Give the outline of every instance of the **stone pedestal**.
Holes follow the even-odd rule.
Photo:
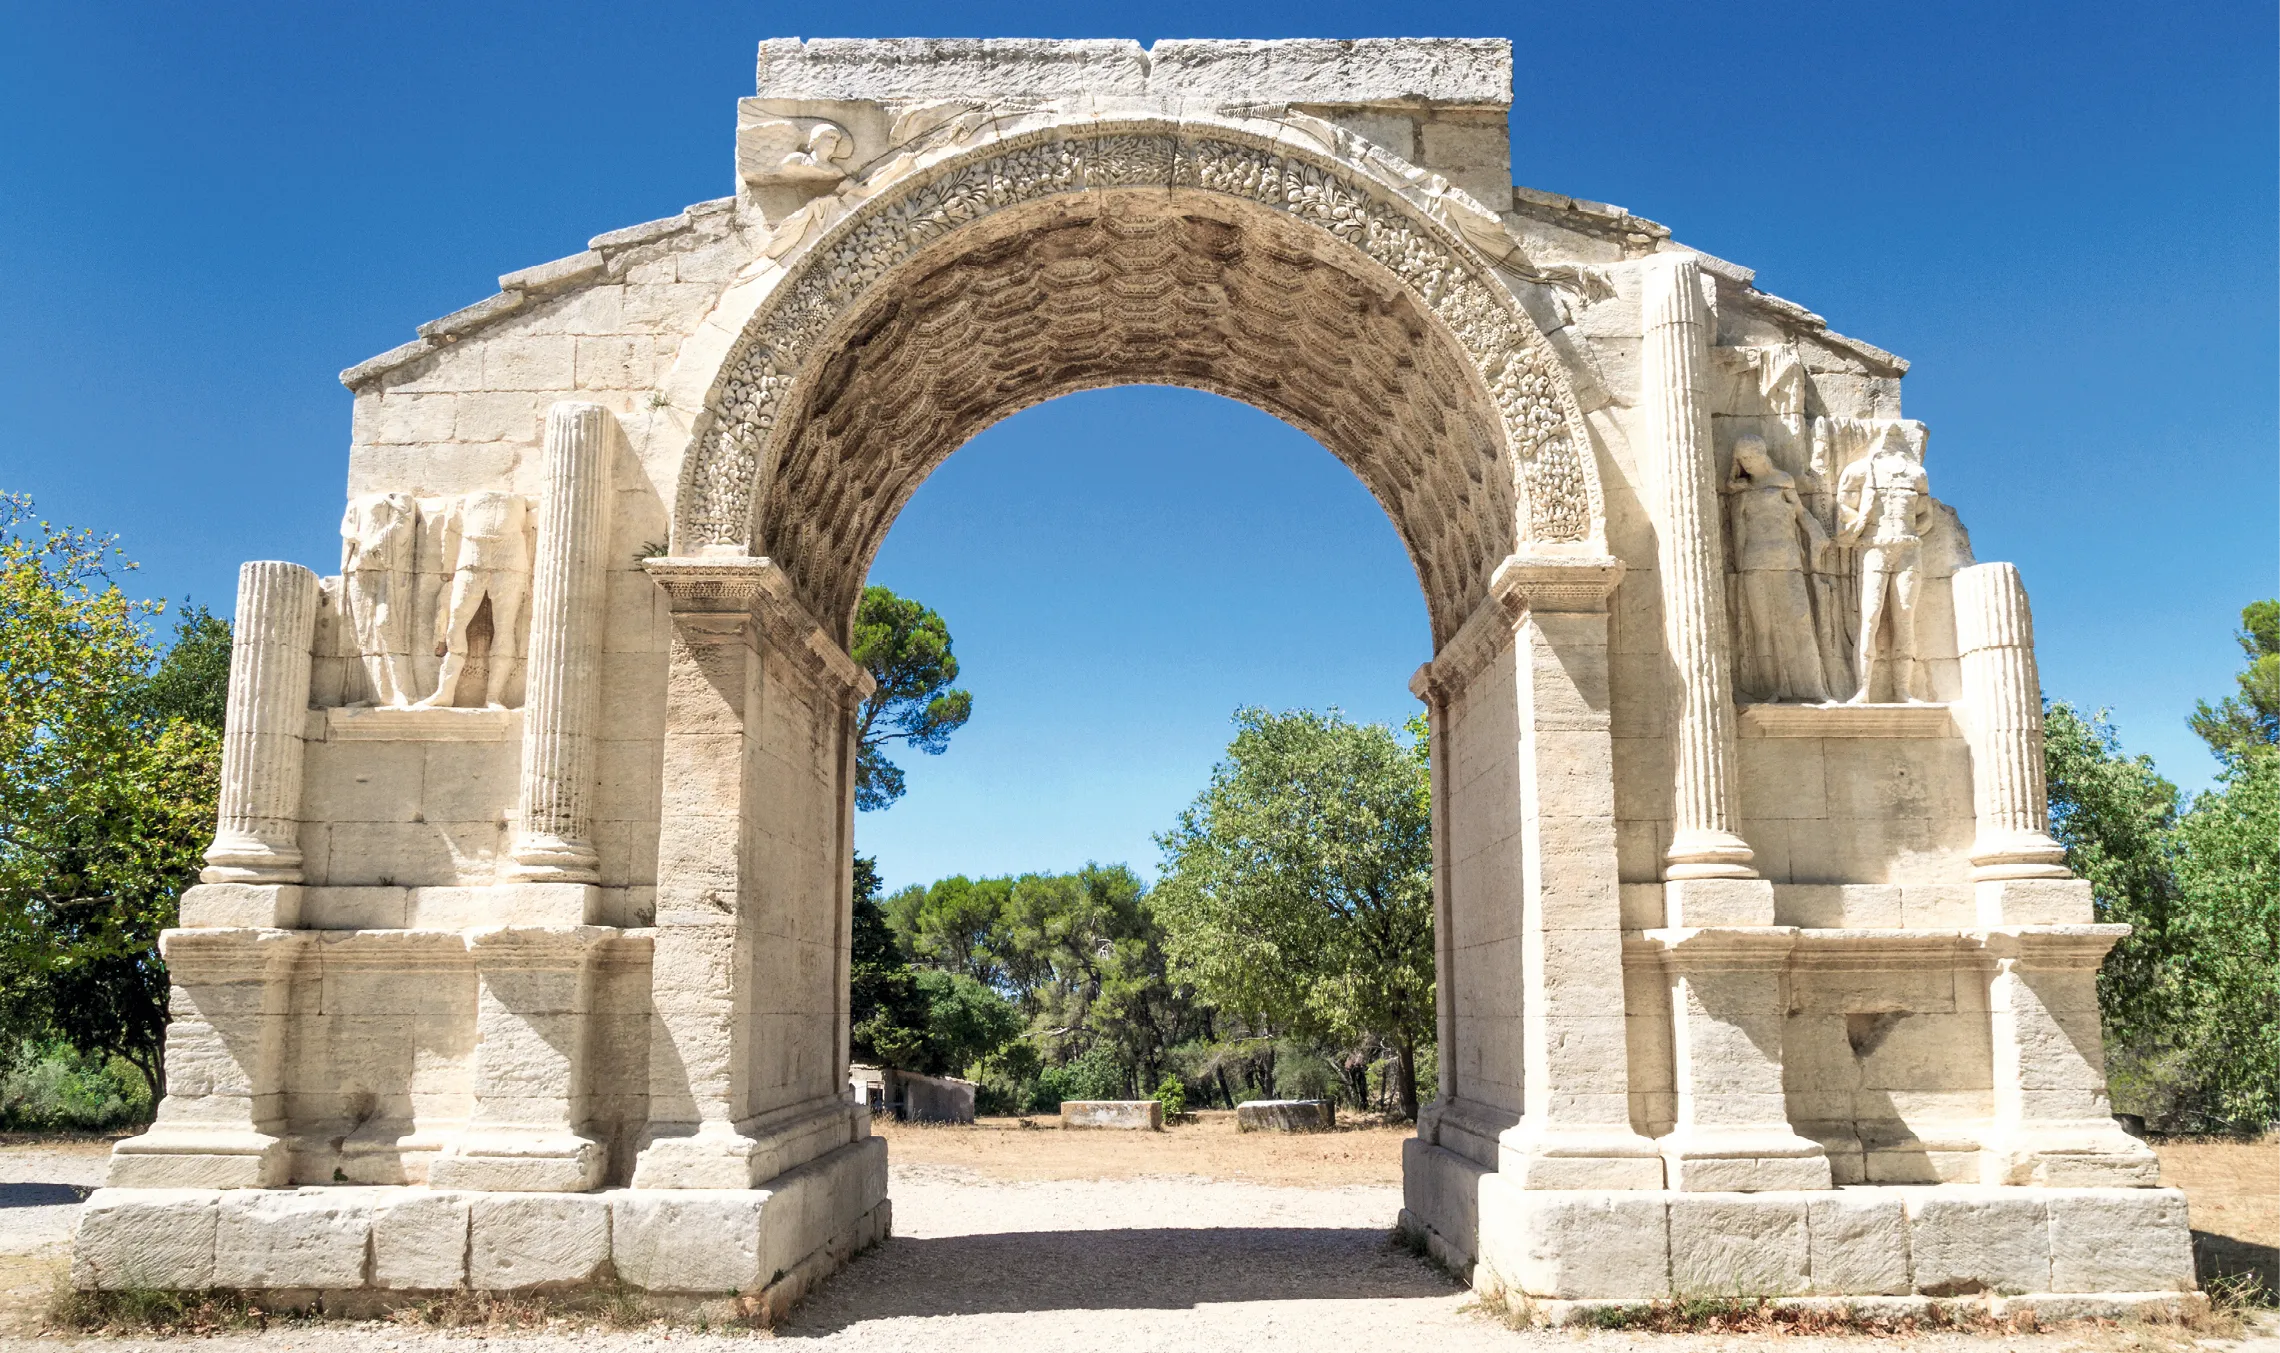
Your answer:
[[[166,931],[160,941],[170,980],[169,1027],[165,1051],[168,1092],[149,1131],[116,1144],[107,1176],[109,1186],[135,1188],[264,1188],[284,1185],[288,1175],[282,1076],[291,967],[305,947],[306,935],[275,929],[232,928]]]
[[[2150,1185],[2159,1182],[2159,1161],[2147,1145],[2122,1131],[2112,1117],[2103,1058],[2096,980],[2097,968],[2110,947],[2128,932],[2126,925],[2015,925],[1984,932],[1993,1041],[1994,1118],[1982,1151],[1983,1183],[2057,1186]]]
[[[463,1136],[429,1166],[429,1181],[433,1187],[518,1192],[581,1192],[599,1186],[607,1163],[603,1147],[583,1132],[588,1086],[587,1035],[592,1003],[592,962],[595,944],[616,932],[607,927],[491,927],[467,933],[466,941],[479,983],[474,1108]]]
[[[605,553],[609,543],[609,414],[599,404],[564,402],[551,406],[546,421],[545,484],[539,507],[524,721],[519,823],[507,875],[520,880],[575,884],[598,883],[598,857],[593,844],[592,809],[601,700],[600,663],[606,607]]]
[[[315,573],[296,564],[258,560],[241,566],[228,693],[216,836],[207,851],[200,881],[209,884],[279,885],[300,883],[302,859],[299,843],[304,738],[319,590]]]
[[[1669,980],[1677,1112],[1676,1127],[1660,1140],[1671,1189],[1687,1192],[1830,1188],[1831,1168],[1822,1144],[1797,1134],[1789,1124],[1783,1074],[1782,1044],[1787,1003],[1786,967],[1797,936],[1796,928],[1764,925],[1703,929],[1669,928],[1644,932]]]

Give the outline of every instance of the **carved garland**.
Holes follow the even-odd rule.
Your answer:
[[[1267,206],[1330,233],[1388,270],[1455,334],[1498,406],[1515,462],[1521,538],[1541,542],[1582,542],[1595,537],[1602,513],[1573,395],[1552,352],[1500,287],[1420,224],[1333,169],[1291,156],[1207,135],[1185,139],[1166,133],[1092,134],[1058,127],[1010,140],[1002,150],[875,202],[805,259],[726,363],[682,487],[679,554],[713,544],[745,545],[753,539],[754,483],[791,386],[831,324],[890,270],[949,233],[1001,210],[1060,194],[1115,187],[1196,188]]]

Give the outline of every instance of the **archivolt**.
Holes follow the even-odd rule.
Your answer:
[[[1351,169],[1225,128],[1158,124],[1053,128],[1005,139],[879,194],[802,253],[725,361],[699,424],[676,508],[675,551],[764,544],[821,619],[844,619],[885,526],[922,477],[979,428],[1025,405],[1094,385],[1147,382],[1197,386],[1256,404],[1309,431],[1351,466],[1383,503],[1416,559],[1439,641],[1464,618],[1496,563],[1520,541],[1582,542],[1600,533],[1599,493],[1579,415],[1556,359],[1487,269],[1449,233]]]

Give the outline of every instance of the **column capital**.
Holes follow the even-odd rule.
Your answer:
[[[1422,701],[1456,699],[1479,671],[1505,649],[1518,627],[1530,613],[1606,614],[1613,591],[1626,571],[1623,562],[1592,547],[1583,552],[1566,553],[1558,546],[1539,546],[1507,556],[1492,573],[1486,595],[1430,662],[1420,667],[1411,679],[1410,690]]]
[[[803,604],[781,566],[765,556],[708,554],[700,556],[655,557],[641,561],[644,569],[668,595],[670,607],[678,622],[702,617],[725,619],[748,618],[773,646],[800,663],[852,708],[868,698],[877,684]]]

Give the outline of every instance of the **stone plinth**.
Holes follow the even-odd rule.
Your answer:
[[[1155,1131],[1163,1128],[1163,1109],[1160,1101],[1149,1099],[1129,1101],[1092,1101],[1064,1100],[1060,1107],[1059,1117],[1062,1128]]]
[[[1335,1104],[1325,1100],[1262,1100],[1239,1104],[1235,1110],[1238,1132],[1263,1132],[1300,1133],[1330,1131],[1335,1128]]]

